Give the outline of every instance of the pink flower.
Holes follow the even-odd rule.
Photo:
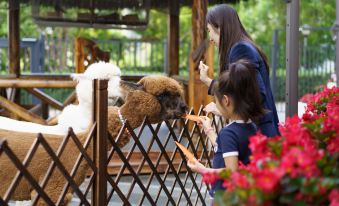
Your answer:
[[[332,137],[328,142],[327,149],[331,154],[335,153],[339,153],[339,137],[338,132],[336,137]]]
[[[254,136],[250,137],[250,141],[249,148],[251,149],[252,153],[266,153],[267,151],[267,146],[268,138],[259,132]]]
[[[233,179],[225,179],[223,183],[223,187],[228,189],[226,190],[228,191],[233,191],[236,187],[236,186],[232,180]]]
[[[314,95],[309,93],[306,94],[300,98],[300,101],[306,103],[307,103],[313,100]]]
[[[276,174],[275,170],[271,170],[265,169],[266,170],[262,170],[253,175],[253,176],[255,180],[256,186],[260,189],[265,192],[272,193],[277,187],[280,181],[281,177],[281,173],[277,172]]]
[[[221,179],[218,174],[219,173],[213,172],[207,172],[203,173],[203,182],[207,183],[205,184],[210,184],[212,185],[217,181]]]
[[[330,206],[339,206],[339,191],[336,187],[335,189],[333,189],[330,193],[328,197],[330,201]]]
[[[248,187],[250,186],[246,176],[238,172],[233,172],[231,176],[232,180],[233,180],[234,184],[241,188],[246,189],[250,188]]]
[[[291,177],[295,177],[299,175],[304,175],[308,177],[316,176],[320,174],[320,172],[316,164],[316,161],[320,158],[318,152],[315,154],[310,153],[302,150],[298,148],[293,148],[287,152],[282,158],[280,168],[291,175]]]

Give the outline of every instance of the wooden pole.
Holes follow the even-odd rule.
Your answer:
[[[94,140],[94,150],[93,155],[94,155],[93,159],[97,169],[93,185],[93,205],[96,206],[107,205],[107,183],[106,179],[107,169],[107,147],[106,149],[107,141],[107,104],[108,104],[107,100],[108,92],[107,93],[108,81],[106,80],[94,80],[94,87],[95,95],[92,95],[95,97],[93,107],[94,105],[94,114],[93,116],[97,125],[96,134]]]
[[[36,80],[16,79],[11,79],[13,80],[7,79],[0,79],[0,88],[75,88],[76,84],[77,84],[76,81],[70,80]]]
[[[9,1],[8,20],[8,25],[9,37],[8,35],[9,41],[9,73],[11,74],[15,74],[17,78],[18,77],[20,76],[20,40],[19,19],[19,15],[20,9],[19,4],[19,0],[11,0]]]
[[[169,41],[168,48],[168,55],[169,53],[168,60],[169,58],[168,64],[169,68],[166,70],[169,71],[169,76],[175,75],[179,75],[179,15],[180,11],[179,0],[172,0],[170,1],[169,2],[169,18],[168,16],[169,21],[168,36],[169,36],[168,43]]]
[[[85,55],[83,50],[83,46],[82,41],[83,43],[83,38],[79,37],[77,37],[75,41],[75,73],[83,73],[85,71],[85,67],[84,63],[85,59]]]
[[[193,59],[192,54],[198,47],[207,37],[206,30],[206,25],[205,23],[207,10],[208,2],[207,0],[193,0],[192,11],[192,39],[190,61],[189,84],[189,106],[194,108],[194,111],[197,112],[202,104],[205,105],[208,103],[207,92],[207,87],[204,83],[200,81],[200,76],[198,68],[199,62],[195,62]]]
[[[9,75],[13,75],[16,77],[20,77],[20,29],[19,25],[20,17],[20,7],[19,0],[9,0],[8,17],[8,29],[9,35],[8,33],[9,43]],[[20,90],[16,90],[15,96],[14,98],[14,102],[20,104]],[[14,115],[13,118],[15,118]]]

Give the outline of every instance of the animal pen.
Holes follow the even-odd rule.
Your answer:
[[[19,184],[24,179],[35,189],[36,195],[32,201],[35,206],[40,198],[48,205],[61,205],[66,194],[69,189],[74,190],[73,194],[77,197],[77,201],[73,201],[73,204],[82,205],[110,205],[113,200],[119,205],[156,205],[160,204],[169,205],[206,205],[208,187],[202,183],[201,176],[194,173],[187,167],[187,162],[183,153],[175,147],[171,147],[175,141],[182,142],[197,158],[201,159],[203,164],[210,166],[213,148],[208,146],[208,140],[196,124],[190,127],[188,120],[179,119],[172,122],[166,121],[152,126],[146,117],[137,132],[130,127],[129,122],[125,121],[117,137],[109,136],[107,130],[107,80],[95,80],[94,87],[95,96],[93,125],[90,130],[85,142],[81,143],[71,128],[55,152],[51,147],[42,134],[38,134],[29,152],[24,160],[18,159],[6,142],[6,140],[0,140],[0,158],[9,158],[18,171],[11,183],[4,196],[0,198],[0,205],[8,205],[12,195]],[[51,160],[49,167],[42,181],[34,179],[28,168],[36,153],[38,147],[42,147],[46,152]],[[53,202],[44,190],[47,183],[55,170],[59,170],[66,181],[57,202]],[[78,155],[77,160],[72,168],[66,168],[60,160],[65,147],[73,141],[77,148]],[[116,145],[119,139],[126,128],[132,137],[132,145],[128,151],[124,151]],[[76,184],[75,179],[80,164],[84,162],[89,165],[88,177],[81,186]],[[108,166],[112,160],[121,162],[117,173],[113,175],[109,174]],[[152,137],[147,144],[142,144],[140,138],[148,127]],[[128,175],[132,181],[128,188],[121,187],[121,180]],[[140,151],[142,155],[136,166],[131,161],[136,150]],[[224,122],[220,119],[213,118],[215,127],[218,131]],[[166,136],[159,136],[159,130],[164,126],[168,131]],[[159,148],[159,152],[155,154],[150,153],[154,144]],[[182,128],[175,127],[177,121],[182,121]],[[140,195],[135,195],[135,190],[142,190]],[[147,164],[149,171],[142,170]],[[106,144],[111,145],[110,149],[106,149]],[[159,170],[159,165],[163,163],[163,168]],[[201,108],[197,114],[202,113]],[[190,114],[195,113],[191,109]],[[91,156],[89,150],[93,151]]]
[[[61,205],[69,188],[73,191],[72,205],[184,205],[208,205],[208,186],[202,183],[202,176],[189,170],[184,154],[174,145],[174,141],[180,142],[194,154],[196,158],[201,159],[203,164],[210,167],[213,151],[206,137],[195,123],[180,119],[152,125],[146,117],[138,130],[132,130],[127,120],[123,125],[118,136],[114,137],[107,134],[107,81],[96,81],[94,90],[95,94],[94,114],[93,125],[85,142],[81,143],[71,128],[56,150],[52,149],[43,135],[38,134],[25,159],[18,159],[5,139],[0,139],[0,158],[7,158],[17,170],[16,174],[5,194],[0,197],[0,205],[12,205],[11,197],[20,183],[24,180],[35,189],[36,195],[32,200],[34,206],[40,201],[48,205]],[[208,4],[218,3],[221,1],[193,0],[172,0],[168,1],[158,0],[148,0],[144,8],[160,7],[168,9],[169,30],[168,35],[168,55],[171,60],[167,66],[168,75],[180,80],[184,85],[186,93],[186,99],[192,107],[189,114],[203,114],[201,104],[205,104],[211,100],[206,98],[207,90],[199,80],[198,63],[203,58],[210,67],[213,74],[213,49],[207,48],[205,40],[207,36],[204,30],[206,13]],[[71,93],[64,102],[59,102],[38,88],[75,88],[75,82],[67,75],[46,75],[40,74],[26,75],[20,74],[19,0],[10,1],[9,8],[9,75],[1,77],[0,88],[11,88],[10,92],[0,89],[0,106],[5,109],[0,109],[0,115],[8,116],[42,124],[52,125],[56,122],[55,118],[46,119],[49,106],[61,111],[65,106],[75,101],[75,94]],[[178,76],[179,52],[179,10],[180,4],[190,4],[195,18],[192,18],[192,35],[191,54],[189,60],[189,79],[183,79]],[[91,62],[97,60],[103,60],[108,61],[107,53],[99,50],[93,42],[79,39],[79,43],[75,48],[78,54],[75,71],[84,72],[83,61]],[[34,178],[28,168],[34,158],[38,148],[44,149],[51,161],[42,181]],[[60,171],[66,182],[56,202],[52,201],[48,193],[44,190],[54,171]],[[94,12],[78,14],[78,22],[74,21],[69,24],[93,26],[93,18],[104,26],[117,16],[94,16]],[[60,158],[64,153],[64,148],[70,144],[75,144],[78,152],[77,160],[71,168],[66,168]],[[295,5],[297,1],[287,1],[288,11],[293,13],[288,20],[291,26],[287,28],[289,37],[297,36],[298,24],[295,24],[299,8]],[[18,99],[19,90],[25,90],[42,101],[39,105],[20,106]],[[117,23],[129,23],[130,27],[145,26],[149,18],[148,13],[144,20],[139,21],[135,16],[123,16]],[[85,181],[80,185],[76,183],[75,178],[80,166],[85,163],[89,166]],[[116,143],[126,129],[132,137],[127,149],[119,148]],[[40,23],[56,22],[61,15],[56,13],[47,19],[43,16],[37,17]],[[289,70],[293,68],[298,68],[298,55],[288,53],[291,64],[287,65]],[[289,96],[295,96],[296,81],[290,81],[287,89]],[[224,122],[217,117],[213,117],[213,124],[218,132]],[[139,80],[141,76],[122,76],[124,80]],[[299,51],[292,46],[297,46],[296,39],[292,39],[289,50]],[[97,1],[92,0],[89,6],[93,7]],[[291,104],[296,103],[295,99],[287,99]],[[41,117],[33,113],[41,111]],[[289,114],[296,112],[290,109]],[[32,2],[41,2],[36,0]],[[337,66],[337,75],[339,70]]]

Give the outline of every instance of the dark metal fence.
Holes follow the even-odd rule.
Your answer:
[[[113,39],[104,41],[97,40],[100,47],[104,50],[110,51],[111,55],[110,59],[121,68],[123,74],[141,74],[167,73],[166,69],[168,64],[167,53],[167,44],[166,40],[129,40]],[[311,93],[317,91],[320,86],[326,84],[334,72],[335,52],[335,44],[317,45],[311,45],[304,42],[300,44],[300,63],[298,92],[300,97],[307,93]],[[42,56],[36,48],[33,52],[32,47],[26,47],[22,48],[22,61],[23,65],[22,70],[23,73],[38,72],[52,73],[56,74],[61,73],[69,73],[74,72],[74,42],[70,39],[57,39],[46,36],[35,42],[39,42],[44,39],[44,61],[34,61],[44,65],[39,66],[43,69],[31,68],[31,64],[30,56]],[[261,47],[268,56],[271,68],[271,81],[272,89],[277,105],[278,110],[283,114],[285,110],[285,80],[286,76],[285,59],[285,45],[278,43],[278,32],[276,32],[272,45],[261,45]],[[190,44],[184,41],[180,42],[180,55],[179,72],[181,76],[188,76],[189,64]],[[5,73],[7,70],[8,59],[7,48],[0,48],[0,73]],[[218,68],[217,57],[217,50],[214,55],[216,72]],[[1,41],[5,41],[0,39],[0,47],[2,47]]]
[[[7,143],[6,139],[0,139],[0,164],[4,158],[9,158],[11,163],[15,166],[17,173],[13,178],[9,178],[10,184],[2,183],[2,187],[8,186],[3,194],[0,193],[0,205],[8,205],[14,193],[24,178],[36,193],[32,201],[34,206],[40,201],[48,205],[62,205],[63,201],[67,196],[67,192],[72,189],[74,197],[71,204],[78,205],[175,205],[209,205],[208,187],[202,183],[201,175],[194,173],[188,168],[185,156],[174,146],[174,141],[180,142],[193,152],[196,158],[201,159],[202,163],[210,167],[213,149],[208,140],[196,123],[181,119],[151,125],[146,117],[137,132],[132,129],[127,120],[115,138],[107,134],[107,81],[97,81],[95,90],[96,94],[94,124],[84,139],[70,131],[64,138],[60,137],[58,147],[50,145],[49,136],[38,134],[24,158],[20,159],[16,156],[13,145]],[[37,155],[42,154],[50,160],[43,173],[37,179],[32,159]],[[126,128],[131,136],[130,146],[127,152],[116,144]],[[114,175],[109,175],[108,166],[112,159],[120,159],[119,172]],[[88,177],[83,181],[78,178],[80,171],[85,165],[89,168]],[[63,181],[51,191],[56,172],[62,176]],[[214,125],[218,132],[224,123],[221,119],[213,117]],[[137,166],[133,164],[134,157],[138,153],[142,154]],[[71,156],[72,164],[64,160],[64,156]],[[146,143],[141,139],[145,134],[150,137]],[[165,167],[161,168],[158,166],[165,161]],[[112,145],[111,149],[106,150],[106,145]],[[202,115],[202,106],[198,113]],[[158,149],[152,152],[155,145]],[[0,170],[6,166],[0,165]],[[145,172],[143,168],[150,168]],[[3,170],[0,174],[6,174]],[[191,109],[190,114],[194,113]]]

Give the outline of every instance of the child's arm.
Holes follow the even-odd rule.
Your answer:
[[[194,160],[188,161],[188,166],[190,167],[192,171],[200,173],[204,173],[208,172],[212,173],[213,172],[218,173],[225,169],[228,169],[232,171],[232,172],[237,171],[238,167],[238,156],[232,156],[228,157],[225,157],[224,159],[226,167],[224,168],[215,169],[213,168],[207,168],[196,159],[194,157]]]
[[[227,169],[231,170],[233,172],[238,170],[238,156],[231,156],[227,157],[224,157],[224,161]]]
[[[213,146],[217,145],[216,144],[217,134],[215,130],[212,125],[211,119],[206,116],[200,116],[201,120],[200,126],[201,125],[202,126],[205,133],[212,143]]]

